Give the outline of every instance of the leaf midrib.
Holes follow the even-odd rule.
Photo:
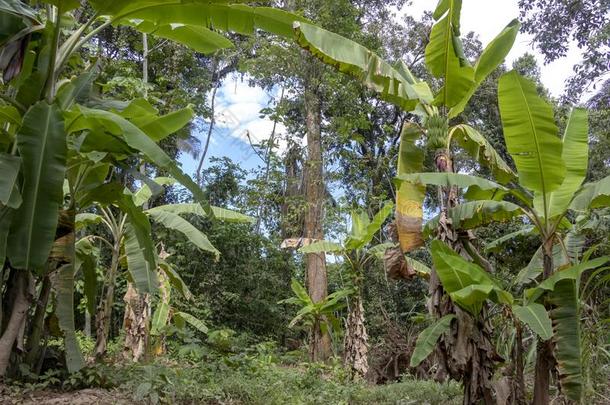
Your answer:
[[[46,117],[45,128],[42,139],[40,158],[38,162],[38,166],[35,172],[37,176],[36,186],[34,187],[33,204],[30,216],[28,222],[28,234],[26,252],[26,264],[25,268],[29,270],[31,258],[32,239],[36,214],[38,210],[36,208],[38,204],[38,194],[43,165],[48,138],[51,113],[52,106],[48,106],[46,109]]]
[[[542,193],[544,216],[546,219],[548,216],[548,205],[546,193],[546,184],[544,176],[544,166],[541,158],[541,154],[539,142],[538,133],[536,127],[534,123],[533,117],[527,97],[523,88],[522,83],[518,76],[515,74],[516,79],[519,90],[524,102],[527,112],[527,117],[534,137],[534,141],[536,149],[537,158],[540,171],[540,175],[542,188]]]

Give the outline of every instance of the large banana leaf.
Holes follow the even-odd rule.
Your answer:
[[[168,278],[171,286],[173,288],[180,292],[183,297],[188,300],[192,299],[192,294],[186,284],[182,279],[178,273],[171,265],[161,259],[159,263],[159,268],[163,271]]]
[[[134,204],[133,197],[120,183],[107,183],[89,192],[82,200],[84,208],[95,202],[103,204],[116,204],[127,216],[124,245],[128,269],[132,279],[138,291],[142,293],[153,293],[157,290],[158,282],[156,275],[157,263],[157,256],[152,238],[151,226],[147,216],[141,209]]]
[[[566,176],[560,187],[552,193],[550,200],[549,217],[552,218],[563,214],[567,209],[572,199],[586,177],[588,164],[588,112],[584,109],[577,108],[573,109],[569,117],[563,140],[562,158],[566,166]]]
[[[21,158],[16,156],[11,155],[4,153],[0,153],[0,173],[2,173],[0,180],[0,202],[6,206],[17,209],[21,205],[22,201],[21,195],[17,187],[17,178],[21,168]]]
[[[75,265],[76,273],[82,269],[84,285],[84,292],[87,302],[87,310],[91,315],[95,315],[96,307],[97,281],[97,277],[96,270],[98,258],[100,253],[98,249],[93,246],[87,238],[81,238],[75,245]]]
[[[56,312],[59,322],[59,326],[64,335],[64,345],[66,357],[66,365],[69,372],[73,373],[84,367],[84,359],[75,333],[74,312],[74,268],[70,263],[61,267],[59,270],[54,284],[57,296]]]
[[[266,7],[253,7],[243,4],[230,4],[226,1],[195,0],[186,2],[181,0],[135,0],[131,1],[97,0],[90,1],[94,8],[103,15],[110,15],[113,21],[119,23],[131,20],[144,20],[158,25],[181,24],[199,26],[248,35],[259,29],[287,37],[292,37],[292,21],[307,21],[300,16],[278,9]]]
[[[451,314],[443,317],[430,326],[423,330],[418,337],[416,342],[415,347],[410,359],[410,367],[416,367],[431,354],[440,336],[449,330],[452,320],[455,319],[455,315]]]
[[[156,36],[174,41],[184,45],[200,53],[207,54],[214,52],[220,49],[232,48],[234,46],[232,42],[223,36],[203,26],[180,24],[166,24],[158,25],[147,21],[143,21],[136,25],[136,29],[141,32],[152,34]]]
[[[187,214],[191,214],[203,217],[209,217],[199,204],[181,203],[176,204],[171,204],[155,207],[148,210],[149,212],[158,211],[166,211],[180,215]],[[237,223],[251,223],[255,221],[252,217],[230,210],[218,207],[212,206],[211,209],[214,214],[214,218],[224,222]]]
[[[565,165],[562,158],[562,142],[558,137],[552,109],[550,105],[537,94],[536,85],[530,80],[523,78],[514,70],[500,77],[499,86],[499,105],[507,148],[514,160],[518,171],[520,184],[525,187],[535,192],[538,197],[536,207],[540,215],[548,216],[548,208],[550,193],[558,188],[563,182],[565,175]]]
[[[449,134],[451,140],[455,140],[471,157],[490,169],[494,176],[495,180],[504,185],[513,181],[516,179],[516,175],[507,163],[506,163],[495,149],[484,136],[471,126],[462,124],[451,127]]]
[[[134,195],[134,202],[136,206],[141,206],[145,203],[148,202],[151,197],[155,194],[151,188],[151,186],[145,183]],[[172,185],[177,182],[172,178],[166,177],[157,177],[152,181],[160,186],[168,185]]]
[[[59,208],[63,202],[63,188],[67,150],[63,119],[57,106],[42,101],[31,107],[24,117],[23,125],[17,136],[17,143],[22,162],[23,183],[22,192],[23,202],[15,214],[11,228],[11,235],[8,241],[9,258],[13,267],[30,270],[42,267],[46,261],[55,238]]]
[[[580,278],[583,272],[601,267],[610,261],[610,256],[604,256],[598,258],[583,262],[565,269],[557,271],[537,286],[537,287],[526,290],[525,295],[529,302],[534,302],[546,292],[553,292],[557,284],[563,280],[571,280],[580,283]]]
[[[152,138],[156,142],[163,140],[168,136],[178,131],[188,124],[194,118],[194,110],[189,106],[169,113],[163,116],[159,116],[158,110],[151,105],[147,100],[140,98],[132,101],[129,104],[119,115],[127,119]]]
[[[585,184],[576,196],[570,205],[570,209],[577,211],[584,212],[591,209],[606,207],[610,206],[610,175],[598,181]]]
[[[494,283],[487,273],[477,265],[468,261],[454,251],[444,243],[438,240],[433,240],[431,247],[432,257],[435,269],[443,287],[450,295],[456,304],[472,314],[477,315],[480,311],[482,303],[485,301],[495,287]]]
[[[490,242],[485,245],[485,251],[486,253],[490,252],[499,253],[501,250],[503,244],[509,241],[518,237],[523,236],[529,235],[536,231],[536,229],[534,226],[528,225],[514,232],[512,232]]]
[[[463,53],[459,30],[459,24],[461,5],[461,0],[450,0],[441,2],[435,13],[437,22],[432,28],[429,42],[425,51],[426,64],[431,72],[435,77],[444,79],[444,84],[435,100],[435,104],[452,107],[459,103],[468,93],[474,85],[474,70],[465,57]]]
[[[70,131],[87,129],[89,127],[97,128],[101,125],[110,133],[114,135],[119,136],[132,148],[142,153],[152,162],[158,167],[165,170],[192,193],[208,215],[214,215],[201,188],[177,166],[175,162],[148,136],[143,132],[138,127],[117,114],[106,111],[81,107],[80,114],[73,118],[68,127]]]
[[[329,241],[321,240],[312,243],[306,246],[301,247],[299,250],[300,253],[322,253],[326,252],[331,253],[342,253],[346,250],[342,245]]]
[[[208,329],[203,322],[192,315],[184,312],[178,312],[173,316],[178,316],[202,333],[206,334],[208,333]]]
[[[426,191],[425,186],[403,182],[397,187],[396,194],[396,212],[395,214],[398,236],[401,248],[404,252],[408,252],[417,248],[423,245],[422,231],[423,217],[423,203]],[[403,128],[401,135],[399,149],[397,173],[398,176],[421,172],[423,168],[424,156],[424,152],[416,143],[422,133],[421,129],[414,124],[407,123]]]
[[[399,183],[405,181],[413,184],[432,185],[442,187],[450,187],[454,186],[462,189],[466,189],[465,198],[470,199],[485,199],[494,200],[503,197],[508,191],[506,188],[492,181],[480,177],[457,173],[451,173],[444,172],[440,173],[415,173],[398,175],[395,180]]]
[[[458,104],[451,108],[449,114],[449,118],[455,117],[463,111],[471,97],[476,91],[480,85],[504,60],[507,55],[511,50],[520,27],[520,24],[517,19],[514,19],[491,41],[483,51],[474,68],[474,84]]]
[[[546,340],[550,339],[553,335],[551,320],[544,306],[537,303],[531,303],[525,306],[518,306],[516,305],[512,307],[512,311],[520,321],[528,325],[541,339]]]
[[[371,221],[369,221],[368,216],[363,212],[365,220],[360,227],[358,226],[357,215],[352,214],[352,230],[345,243],[345,246],[347,250],[359,249],[371,242],[374,236],[378,233],[386,219],[393,212],[393,203],[387,202],[375,215]]]
[[[556,283],[549,299],[550,303],[554,307],[550,312],[554,330],[555,354],[559,374],[559,378],[562,390],[571,399],[578,402],[582,400],[583,387],[580,322],[580,308],[577,283],[575,279],[563,279]]]
[[[140,293],[153,293],[157,291],[158,287],[158,280],[156,274],[156,263],[153,243],[151,238],[150,224],[146,225],[142,220],[133,225],[131,221],[127,221],[125,228],[125,235],[124,244],[128,267],[131,278],[137,289]]]
[[[355,77],[363,84],[378,93],[382,99],[398,106],[406,111],[414,109],[418,101],[432,103],[432,94],[428,86],[423,82],[415,80],[412,76],[408,77],[393,67],[367,48],[357,43],[339,35],[307,23],[295,23],[296,39],[298,44],[326,63],[336,68],[340,71]]]
[[[155,221],[170,229],[180,232],[188,238],[190,242],[203,251],[212,252],[218,260],[220,252],[212,245],[206,235],[180,216],[168,211],[158,210],[156,211],[144,211]]]
[[[447,216],[452,220],[452,226],[456,229],[472,229],[494,222],[504,222],[524,214],[521,207],[513,203],[506,201],[491,201],[486,200],[482,201],[472,201],[460,204],[447,210]],[[438,226],[439,216],[436,216],[426,223],[424,230],[424,234],[428,236],[434,232]]]

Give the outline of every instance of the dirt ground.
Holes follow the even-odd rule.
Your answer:
[[[66,404],[74,405],[89,404],[104,405],[109,404],[128,405],[135,404],[125,394],[117,391],[100,389],[86,389],[78,391],[68,392],[41,391],[29,393],[24,395],[0,389],[0,405],[7,405],[19,404],[32,405],[62,405]]]

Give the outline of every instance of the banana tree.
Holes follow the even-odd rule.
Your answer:
[[[425,63],[433,76],[441,80],[440,90],[434,95],[427,84],[417,79],[402,61],[392,65],[361,45],[335,34],[302,22],[295,22],[294,26],[298,43],[324,62],[360,80],[364,85],[377,92],[380,98],[420,117],[421,124],[409,123],[404,126],[401,136],[397,170],[398,175],[422,172],[426,149],[433,151],[436,170],[440,173],[453,173],[454,167],[452,153],[453,141],[481,164],[488,166],[502,182],[507,183],[516,178],[512,170],[484,137],[470,126],[449,127],[449,120],[459,115],[482,82],[501,64],[513,45],[520,25],[517,20],[511,21],[487,46],[474,64],[465,57],[460,36],[461,0],[440,0],[433,14],[435,21],[425,53]],[[474,349],[480,341],[490,346],[490,335],[484,332],[490,328],[459,328],[461,323],[472,324],[469,314],[462,312],[452,327],[454,335],[463,334],[456,341],[468,340],[473,349],[468,351],[469,356],[453,353],[454,347],[450,345],[439,345],[439,365],[437,379],[444,379],[447,374],[453,379],[464,381],[464,403],[474,403],[492,396],[490,389],[496,355],[484,356],[488,353]],[[425,189],[422,185],[402,182],[396,192],[396,223],[402,252],[407,252],[422,246],[423,204]],[[457,204],[457,192],[453,187],[439,186],[438,191],[442,217],[438,224],[438,237],[460,251],[465,251],[482,259],[470,238],[461,238],[451,225],[445,212]],[[429,310],[437,319],[458,311],[447,299],[434,269],[430,275],[429,287],[431,297]],[[405,266],[405,260],[392,262],[397,266]],[[402,257],[398,253],[390,257]]]
[[[287,304],[298,305],[300,308],[294,318],[290,321],[289,326],[291,328],[298,324],[304,325],[310,332],[310,339],[314,338],[314,331],[319,328],[324,334],[332,332],[339,333],[341,328],[339,320],[336,318],[335,314],[346,306],[345,298],[353,293],[347,288],[332,293],[314,303],[304,286],[299,283],[296,279],[292,279],[290,286],[295,296],[278,302],[278,304]],[[314,359],[313,353],[310,353],[310,358]]]
[[[0,164],[3,174],[0,184],[0,260],[10,268],[11,294],[16,295],[11,308],[6,308],[9,321],[0,338],[0,376],[5,375],[13,345],[25,320],[31,297],[29,286],[35,276],[44,281],[53,272],[59,272],[55,288],[61,291],[61,307],[66,316],[60,323],[71,353],[76,353],[73,332],[73,314],[70,308],[74,269],[74,218],[77,213],[85,211],[93,201],[86,196],[110,176],[110,167],[129,157],[138,156],[168,173],[193,193],[196,202],[212,217],[213,212],[206,202],[202,191],[155,143],[173,132],[161,122],[147,120],[151,112],[135,108],[128,111],[129,116],[121,116],[114,102],[107,100],[90,100],[88,96],[96,71],[91,60],[83,62],[91,68],[72,78],[63,78],[70,60],[99,33],[110,25],[127,25],[140,31],[181,43],[203,53],[233,46],[217,29],[251,35],[259,29],[286,36],[292,35],[291,23],[301,18],[280,10],[218,1],[131,1],[93,0],[86,2],[93,14],[77,27],[70,16],[75,9],[86,6],[75,0],[43,0],[44,7],[33,8],[18,0],[0,0],[0,66],[3,76],[0,111]],[[146,216],[126,201],[120,184],[110,182],[105,192],[112,192],[129,214],[126,226],[132,230],[132,237],[125,244],[141,252],[143,269],[154,270],[154,252],[147,240]],[[77,358],[66,363],[71,371],[78,369],[83,362]],[[186,111],[168,118],[181,119],[193,112]],[[63,185],[69,190],[64,201]]]
[[[499,87],[499,103],[506,144],[518,170],[518,183],[505,186],[486,179],[464,174],[421,173],[399,176],[398,181],[421,185],[432,184],[445,184],[452,187],[466,190],[464,197],[467,201],[446,210],[455,230],[467,231],[488,223],[522,217],[529,222],[528,232],[534,232],[540,236],[541,247],[537,254],[543,265],[527,267],[526,275],[520,274],[518,278],[526,284],[535,283],[525,292],[524,303],[535,305],[537,314],[548,313],[553,325],[553,334],[541,334],[537,352],[534,400],[536,404],[549,403],[550,372],[556,363],[562,388],[570,399],[578,401],[582,399],[582,370],[580,354],[579,279],[584,271],[603,266],[609,258],[602,258],[578,263],[572,224],[567,218],[569,211],[578,214],[610,205],[610,176],[593,183],[582,184],[586,176],[588,161],[588,127],[586,110],[576,108],[571,111],[562,139],[558,135],[551,106],[537,94],[535,84],[512,71],[501,76]],[[438,232],[439,215],[426,225],[426,233]]]
[[[204,217],[210,217],[199,204],[172,204],[143,209],[153,195],[153,190],[163,185],[175,184],[175,180],[168,178],[157,178],[145,184],[134,194],[123,188],[122,194],[126,196],[120,202],[99,192],[94,208],[94,212],[81,213],[76,216],[76,229],[98,224],[104,225],[105,233],[111,236],[109,240],[100,235],[88,234],[78,242],[99,240],[111,250],[111,259],[102,290],[103,294],[96,316],[96,338],[95,355],[100,358],[105,353],[114,298],[115,282],[121,262],[125,262],[129,278],[136,290],[150,294],[158,291],[160,285],[166,289],[160,293],[167,292],[166,283],[188,295],[180,278],[170,265],[166,263],[163,256],[154,249],[156,266],[152,271],[142,262],[142,258],[137,249],[139,245],[130,245],[129,241],[134,238],[133,227],[129,226],[129,213],[141,210],[147,221],[152,221],[168,229],[181,233],[195,246],[201,250],[219,257],[220,253],[210,242],[206,235],[179,214],[189,214]],[[231,222],[251,222],[251,218],[235,212],[217,207],[210,207],[216,218]],[[95,295],[87,297],[90,311],[95,307]],[[156,274],[160,273],[165,282],[160,283]],[[95,288],[88,287],[86,282],[85,291],[95,291]],[[130,358],[139,358],[143,353],[137,353]],[[129,204],[130,210],[120,208]],[[148,336],[142,336],[140,340],[146,340]],[[137,348],[147,346],[136,344]]]
[[[347,237],[341,244],[323,240],[314,242],[298,250],[303,253],[316,253],[325,252],[342,258],[348,271],[350,283],[349,287],[351,291],[344,344],[344,362],[353,377],[364,378],[368,371],[368,336],[364,320],[364,313],[362,293],[364,276],[364,272],[374,258],[382,258],[386,249],[394,244],[388,243],[368,246],[378,233],[393,209],[393,204],[387,203],[371,220],[366,213],[353,211],[351,215],[351,229]]]

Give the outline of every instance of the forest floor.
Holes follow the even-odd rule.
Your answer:
[[[115,389],[88,388],[82,390],[63,392],[48,390],[35,391],[30,393],[10,392],[3,393],[1,389],[0,404],[5,405],[21,404],[26,405],[59,405],[112,404],[122,405],[135,404],[128,394]]]

